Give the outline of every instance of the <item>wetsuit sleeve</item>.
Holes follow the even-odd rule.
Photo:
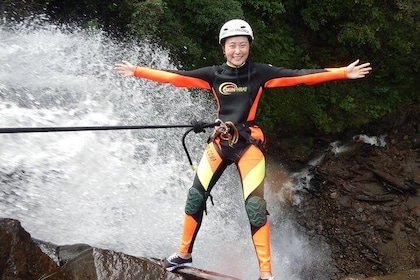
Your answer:
[[[339,68],[313,69],[294,70],[282,68],[275,68],[270,71],[273,76],[267,79],[264,85],[265,88],[285,87],[290,86],[301,84],[311,85],[315,84],[329,81],[347,79],[346,67]]]
[[[210,68],[203,68],[195,70],[189,71],[163,70],[159,70],[146,67],[141,67],[137,66],[134,72],[134,76],[151,80],[161,83],[169,83],[177,87],[195,88],[206,89],[210,89],[209,72]]]

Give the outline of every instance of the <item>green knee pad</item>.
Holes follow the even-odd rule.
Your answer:
[[[193,215],[197,213],[200,209],[204,201],[204,196],[196,188],[192,187],[189,190],[186,203],[185,209],[185,213],[189,215]]]
[[[266,223],[267,219],[266,205],[266,201],[262,198],[257,196],[252,196],[246,200],[245,205],[246,210],[251,225],[257,227],[261,227]]]

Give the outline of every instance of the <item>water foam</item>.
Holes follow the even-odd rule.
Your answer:
[[[164,257],[177,249],[182,228],[184,200],[194,175],[190,170],[180,142],[183,130],[177,129],[160,130],[10,134],[1,134],[0,156],[2,160],[0,167],[0,215],[20,220],[33,237],[58,244],[86,243],[98,247],[140,256]],[[197,98],[185,90],[134,78],[123,79],[112,70],[114,63],[125,59],[137,64],[163,68],[176,68],[170,62],[168,53],[156,46],[143,42],[119,43],[109,38],[99,30],[83,30],[77,27],[57,26],[42,20],[11,25],[0,25],[0,62],[3,66],[0,70],[0,127],[114,125],[131,125],[187,123],[195,116],[208,121],[214,119],[215,104],[203,97]],[[258,270],[237,172],[233,166],[227,170],[214,190],[215,206],[210,206],[197,240],[194,257],[196,266],[247,279],[257,278]],[[299,233],[285,214],[276,193],[267,188],[271,224],[274,275],[280,279],[300,279],[302,270],[310,268],[319,255],[304,235]],[[207,136],[202,134],[188,137],[188,146],[196,164],[200,157]]]

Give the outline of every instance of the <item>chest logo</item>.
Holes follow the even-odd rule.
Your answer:
[[[246,87],[238,87],[235,83],[231,82],[224,82],[226,83],[222,83],[219,87],[219,92],[224,95],[229,95],[233,93],[235,93],[246,92],[248,88]]]

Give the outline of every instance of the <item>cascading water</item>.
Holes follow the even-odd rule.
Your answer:
[[[186,194],[194,175],[190,168],[181,144],[182,129],[156,129],[132,131],[75,132],[16,134],[0,134],[0,216],[20,220],[24,228],[35,238],[61,245],[65,244],[86,243],[93,246],[145,257],[164,257],[176,251],[180,239]],[[113,125],[188,124],[192,118],[213,122],[216,107],[203,93],[193,94],[186,90],[139,79],[118,77],[113,68],[115,63],[125,59],[136,64],[164,68],[173,68],[167,52],[146,42],[117,43],[100,31],[83,30],[76,27],[56,26],[43,20],[33,20],[20,24],[10,24],[4,21],[0,27],[0,127],[82,126]],[[243,201],[238,175],[234,167],[229,167],[213,191],[215,206],[208,206],[209,214],[205,218],[195,246],[194,257],[195,266],[246,279],[257,279],[258,269]],[[272,247],[274,275],[279,279],[301,279],[303,272],[327,262],[327,252],[310,244],[308,238],[297,230],[285,214],[276,192],[267,181],[267,198],[272,228]],[[207,136],[190,134],[187,144],[195,163],[199,160]]]

